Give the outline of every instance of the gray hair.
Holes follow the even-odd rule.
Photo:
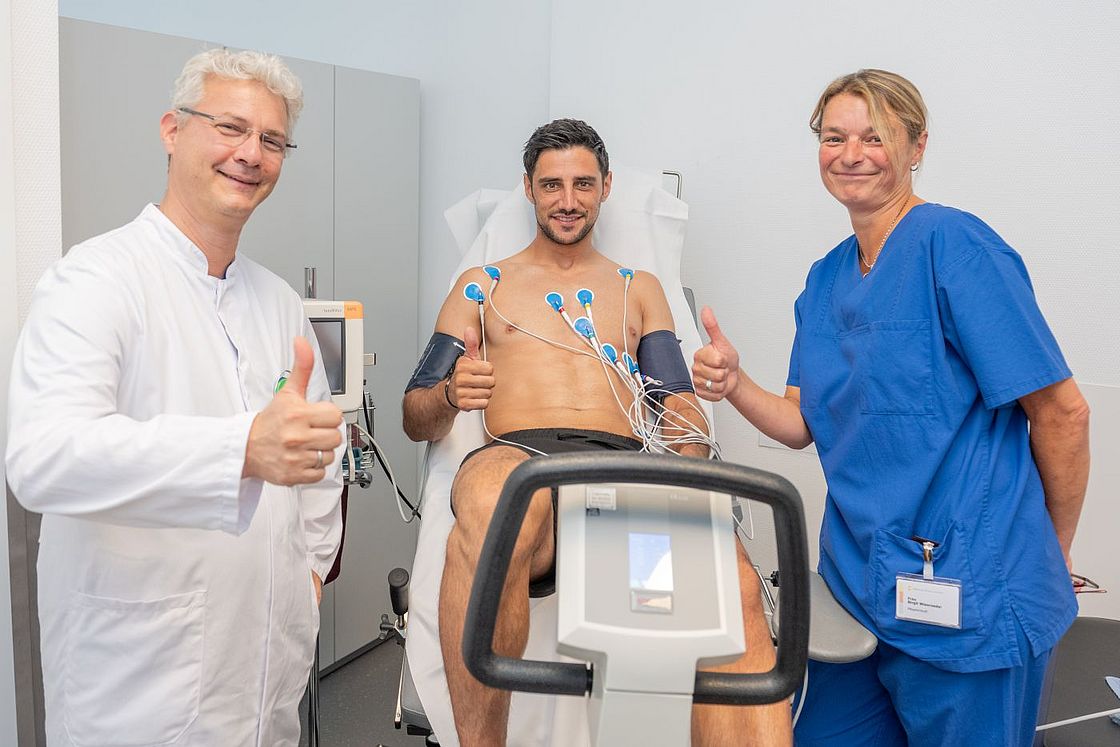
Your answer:
[[[234,51],[224,48],[215,48],[198,53],[187,61],[175,82],[171,99],[172,108],[177,110],[181,107],[193,108],[203,98],[205,79],[211,75],[226,79],[259,81],[271,92],[284,100],[287,112],[287,136],[290,137],[303,106],[303,90],[299,80],[278,56],[250,50]],[[187,116],[180,113],[179,118]]]

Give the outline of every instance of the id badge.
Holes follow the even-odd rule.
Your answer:
[[[961,629],[961,583],[958,579],[943,578],[905,573],[898,573],[896,579],[896,619],[957,629]]]

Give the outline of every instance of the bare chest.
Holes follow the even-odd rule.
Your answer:
[[[521,351],[534,352],[552,358],[566,346],[584,350],[589,349],[581,336],[569,326],[564,313],[573,323],[586,316],[600,343],[610,343],[620,351],[624,349],[635,350],[642,328],[641,308],[635,297],[624,293],[624,283],[616,273],[613,279],[608,274],[558,281],[506,272],[486,305],[485,330],[488,344],[502,357],[518,355]],[[554,308],[558,301],[564,315]],[[591,300],[587,306],[580,301]]]

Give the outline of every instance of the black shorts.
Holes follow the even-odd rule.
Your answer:
[[[622,451],[641,451],[642,445],[638,440],[611,433],[592,430],[556,428],[540,428],[514,431],[503,435],[466,455],[461,466],[477,454],[490,448],[507,445],[519,448],[531,456],[549,455],[574,452],[599,450]]]
[[[460,467],[481,451],[498,446],[512,446],[520,449],[532,457],[577,452],[604,450],[609,451],[640,451],[643,446],[641,441],[611,433],[592,430],[556,428],[541,428],[516,431],[501,435],[500,440],[495,440],[467,454]],[[545,597],[555,592],[555,557],[552,567],[541,577],[530,582],[530,597]],[[554,486],[551,491],[553,507],[553,531],[555,548],[558,490]],[[454,503],[451,508],[454,514]]]

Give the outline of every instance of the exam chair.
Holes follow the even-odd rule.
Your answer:
[[[485,442],[480,412],[459,414],[450,435],[430,446],[421,510],[423,515],[412,572],[406,649],[407,663],[428,723],[443,745],[458,744],[443,670],[438,631],[438,596],[447,536],[453,523],[449,502],[450,486],[463,456]],[[687,359],[701,345],[681,288],[680,264],[688,213],[687,206],[662,188],[662,174],[645,174],[615,167],[611,196],[604,204],[594,234],[595,247],[620,265],[656,274],[664,286]],[[444,214],[463,256],[451,282],[466,268],[500,261],[527,246],[536,234],[535,218],[519,179],[511,191],[481,190],[453,206]],[[513,694],[510,715],[510,743],[529,746],[562,745],[570,747],[586,744],[587,721],[582,706],[565,699]],[[527,658],[555,659],[555,595],[532,601]],[[407,709],[407,698],[402,694],[402,709]],[[710,404],[704,403],[707,416],[711,416]],[[501,290],[496,299],[501,306]]]
[[[435,733],[431,744],[458,745],[443,669],[438,632],[438,596],[447,536],[453,523],[449,502],[450,487],[463,456],[485,442],[480,412],[459,414],[449,436],[430,446],[422,495],[422,519],[410,584],[406,647],[400,689],[397,725],[414,733]],[[656,274],[665,290],[686,361],[703,345],[679,275],[688,215],[688,206],[662,188],[662,176],[615,168],[611,197],[604,204],[594,234],[594,246],[620,265]],[[511,191],[481,190],[444,212],[463,257],[451,281],[468,268],[500,261],[528,245],[536,233],[535,217],[519,183]],[[588,744],[588,720],[583,700],[513,693],[510,712],[509,743],[531,747],[578,747]],[[810,632],[810,644],[825,661],[858,659],[874,651],[874,639],[838,606],[816,574],[810,574],[812,609],[832,608],[829,615],[850,621],[839,628]],[[529,640],[524,656],[534,660],[573,661],[556,653],[556,595],[531,600]],[[711,403],[700,401],[710,422],[712,414]]]

